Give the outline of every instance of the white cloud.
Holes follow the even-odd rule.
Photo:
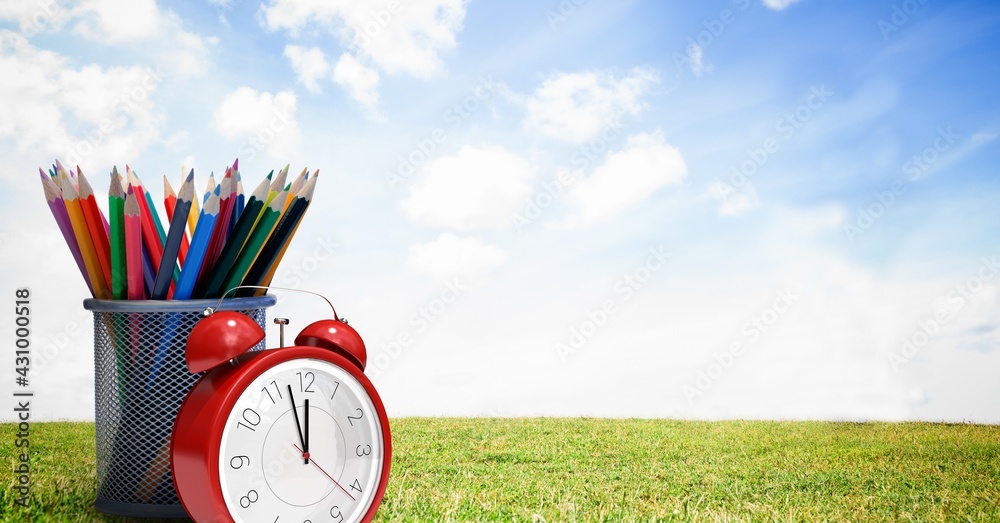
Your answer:
[[[327,75],[330,67],[326,60],[325,56],[321,49],[314,47],[307,49],[304,47],[290,44],[285,46],[284,55],[291,62],[293,69],[296,73],[300,82],[311,92],[319,94],[322,90],[318,83],[319,79]]]
[[[738,189],[728,183],[716,181],[709,185],[708,190],[709,194],[714,198],[720,201],[718,212],[721,215],[737,215],[761,206],[758,197],[752,182],[748,181]]]
[[[527,114],[523,124],[553,138],[579,143],[595,137],[604,128],[624,114],[637,114],[646,107],[641,98],[658,79],[652,71],[645,69],[633,69],[629,75],[619,79],[605,72],[558,73],[545,80],[525,102]]]
[[[313,26],[323,29],[335,36],[356,55],[369,59],[378,67],[388,73],[406,73],[423,79],[442,70],[439,53],[453,48],[456,44],[455,35],[462,27],[467,0],[394,0],[374,7],[367,0],[347,0],[336,2],[327,2],[320,0],[271,0],[261,8],[261,24],[272,30],[286,30],[296,35]]]
[[[251,88],[244,86],[227,95],[216,110],[214,116],[215,128],[226,138],[246,140],[240,148],[242,153],[244,146],[266,149],[269,154],[276,158],[285,158],[297,149],[300,139],[300,132],[296,118],[297,102],[295,94],[289,90],[276,93],[258,92]]]
[[[125,158],[133,158],[150,143],[159,138],[159,130],[165,118],[151,99],[162,80],[157,72],[141,67],[103,67],[93,64],[74,70],[66,58],[56,53],[35,48],[25,38],[10,31],[0,31],[0,76],[6,79],[0,86],[0,99],[18,101],[0,105],[0,140],[10,140],[19,153],[41,157],[58,157],[71,164],[92,165],[110,165]]]
[[[801,0],[761,0],[763,5],[773,10],[782,10],[792,4],[799,2]]]
[[[496,246],[486,243],[478,237],[461,238],[447,231],[431,242],[413,245],[409,250],[408,265],[412,268],[434,277],[444,278],[460,276],[471,277],[489,272],[508,261],[509,256],[505,251]]]
[[[126,42],[136,39],[147,39],[160,35],[164,28],[164,17],[154,0],[84,0],[74,11],[80,19],[74,26],[74,31],[90,39],[113,44]]]
[[[354,99],[360,103],[368,112],[370,116],[376,119],[380,118],[378,110],[379,95],[378,91],[379,77],[378,72],[361,64],[350,53],[344,53],[338,60],[333,69],[333,80],[338,84],[346,88]]]
[[[9,20],[17,22],[21,33],[27,37],[31,37],[43,31],[60,29],[70,17],[72,13],[63,6],[55,2],[0,2],[0,20]]]
[[[176,13],[168,10],[160,10],[154,0],[85,0],[73,6],[65,6],[54,1],[34,3],[30,2],[7,2],[0,6],[0,20],[12,20],[18,23],[23,35],[30,38],[40,33],[59,30],[68,25],[72,32],[85,38],[107,45],[127,45],[133,48],[145,48],[155,58],[157,65],[178,74],[199,75],[208,69],[208,52],[206,44],[215,44],[218,38],[205,38],[184,29],[184,23]]]
[[[608,154],[603,164],[595,168],[593,174],[573,184],[568,195],[571,208],[569,222],[575,224],[588,224],[609,218],[649,198],[656,190],[669,185],[678,185],[687,173],[683,157],[677,149],[665,143],[662,134],[658,132],[651,134],[643,133],[629,136],[627,145],[623,150]]]
[[[467,230],[486,228],[503,228],[510,225],[509,216],[523,206],[532,193],[531,181],[535,171],[528,161],[499,147],[481,148],[465,146],[456,155],[431,159],[424,165],[420,177],[414,182],[409,197],[402,202],[402,208],[412,221],[422,225]]]

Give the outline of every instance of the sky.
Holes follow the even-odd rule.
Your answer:
[[[1000,6],[994,2],[758,0],[684,2],[565,0],[539,2],[303,0],[157,2],[150,0],[0,2],[0,190],[0,267],[8,300],[20,288],[30,288],[33,355],[30,373],[35,419],[94,419],[93,322],[81,303],[88,293],[44,201],[36,170],[59,160],[82,168],[105,203],[109,171],[129,164],[159,199],[163,175],[179,187],[182,168],[194,169],[197,188],[238,158],[247,192],[273,168],[320,170],[314,201],[272,283],[327,295],[368,346],[368,371],[391,416],[571,416],[1000,422],[1000,216],[999,159]],[[331,312],[309,294],[275,289],[279,302],[268,315],[290,318],[290,334]],[[12,350],[1,369],[3,389],[15,390]],[[14,314],[0,315],[5,346],[14,346]]]

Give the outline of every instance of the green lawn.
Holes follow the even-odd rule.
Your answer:
[[[1000,521],[1000,426],[926,424],[726,421],[704,422],[666,420],[405,418],[393,420],[394,451],[393,470],[378,521],[812,521]],[[0,473],[0,521],[122,521],[96,512],[90,507],[95,497],[93,423],[40,423],[32,425],[34,495],[30,511],[13,506],[11,466],[5,465]],[[13,425],[4,424],[0,455],[13,464]]]

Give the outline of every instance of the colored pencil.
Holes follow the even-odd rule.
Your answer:
[[[195,231],[200,211],[199,198],[194,198],[192,201],[192,207],[188,219],[188,238],[192,237]],[[184,173],[188,171],[182,166],[181,173],[183,179]],[[191,169],[192,173],[193,169]]]
[[[273,231],[281,215],[281,208],[284,201],[284,195],[283,190],[267,205],[230,271],[223,287],[223,293],[241,284],[261,250]]]
[[[264,210],[264,202],[266,198],[269,185],[268,180],[264,179],[252,193],[244,210],[216,263],[211,269],[205,286],[199,297],[215,298],[221,296],[226,289],[222,288],[226,281],[228,273],[244,246],[261,214]]]
[[[298,228],[305,213],[311,203],[318,177],[318,170],[304,185],[289,207],[283,214],[271,237],[262,249],[260,254],[243,281],[247,285],[257,285],[266,286],[270,284],[278,266]],[[266,293],[265,289],[258,289],[261,294]]]
[[[113,298],[117,300],[128,299],[126,248],[124,234],[124,205],[125,195],[120,176],[114,171],[111,176],[111,184],[109,190],[109,217],[110,221],[109,238],[109,243],[111,263],[112,289]]]
[[[285,204],[284,205],[283,211],[287,209],[299,192],[304,184],[308,179],[309,174],[307,169],[303,169],[299,176],[291,183]]]
[[[126,170],[129,184],[136,196],[136,202],[140,211],[143,241],[150,261],[151,267],[159,267],[160,261],[162,257],[162,245],[151,214],[156,209],[149,209],[142,184],[131,170]]]
[[[193,176],[193,170],[182,185],[171,221],[168,235],[160,265],[157,271],[151,299],[166,299],[170,286],[173,282],[172,275],[175,268],[187,220],[187,215],[190,211],[191,201],[194,197]]]
[[[232,213],[233,195],[232,190],[234,181],[231,170],[227,170],[226,174],[218,185],[219,193],[219,213],[212,236],[196,289],[200,289],[197,294],[203,290],[207,280],[209,270],[214,267],[228,236],[229,228],[228,224]]]
[[[279,171],[277,176],[272,180],[265,204],[269,205],[276,196],[285,186],[289,165],[287,165]]]
[[[89,232],[80,202],[77,190],[69,176],[65,174],[61,175],[63,201],[86,267],[95,292],[95,297],[102,299],[110,298],[110,290],[104,278],[97,256],[95,246]]]
[[[237,223],[245,208],[245,200],[244,191],[241,174],[237,170],[237,184],[235,194],[235,198],[236,198],[230,222],[230,229],[229,234],[231,235],[236,226]]]
[[[77,173],[79,189],[79,198],[81,206],[94,246],[104,279],[110,290],[113,285],[111,269],[110,254],[109,232],[107,223],[98,205],[92,187],[80,168],[77,165]]]
[[[167,212],[168,222],[172,223],[177,201],[177,197],[164,174],[164,204]],[[182,265],[186,256],[189,245],[187,235],[182,232],[180,247],[178,253],[178,260]],[[193,178],[193,168],[188,175]],[[192,205],[196,202],[192,197]],[[187,220],[184,225],[187,226]],[[193,187],[192,189],[192,195],[193,197]],[[187,214],[190,216],[190,212]]]
[[[126,195],[123,208],[123,224],[126,253],[127,294],[129,300],[138,300],[145,299],[145,289],[143,280],[142,255],[142,240],[140,208],[137,202],[137,198],[134,192],[134,188],[130,186]]]
[[[209,241],[212,234],[219,210],[219,198],[215,195],[211,195],[203,207],[198,222],[197,228],[191,242],[190,249],[179,279],[173,296],[175,300],[190,299],[197,279],[202,267]]]
[[[86,267],[61,194],[61,190],[45,172],[39,169],[45,197],[51,212],[91,293],[91,297],[95,295]]]
[[[212,172],[209,177],[208,182],[206,186],[206,190],[202,200],[202,205],[204,205],[213,193],[218,194],[216,191],[217,187],[214,176],[214,172]]]

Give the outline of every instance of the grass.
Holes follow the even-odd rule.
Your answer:
[[[1000,427],[976,425],[742,421],[708,422],[666,420],[405,418],[393,420],[394,459],[391,478],[377,521],[873,521],[1000,521]],[[38,423],[32,425],[33,505],[28,511],[14,506],[12,465],[0,469],[0,521],[124,521],[95,512],[91,507],[95,495],[94,426],[88,423]],[[13,425],[3,424],[0,454],[13,463]]]

